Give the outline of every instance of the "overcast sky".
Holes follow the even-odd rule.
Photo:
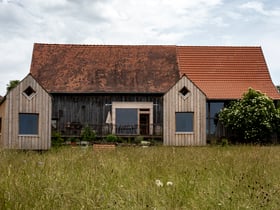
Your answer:
[[[280,0],[158,0],[37,0],[0,0],[0,95],[5,95],[6,87],[10,80],[21,80],[29,73],[33,47],[33,43],[60,43],[83,44],[156,44],[164,45],[168,44],[185,45],[194,45],[261,46],[273,81],[275,85],[280,85]]]

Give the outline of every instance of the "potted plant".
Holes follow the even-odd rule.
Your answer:
[[[81,132],[81,140],[84,142],[91,142],[91,143],[95,141],[96,139],[96,135],[95,131],[94,131],[88,126],[87,126],[83,128]]]
[[[105,139],[105,141],[112,144],[116,144],[118,141],[118,137],[116,135],[112,134],[108,134]]]
[[[73,137],[69,138],[69,139],[71,146],[76,146],[77,144],[78,141],[79,143],[79,139],[75,137]]]

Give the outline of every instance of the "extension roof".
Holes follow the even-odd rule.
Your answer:
[[[184,74],[202,90],[206,95],[208,99],[216,100],[237,99],[250,87],[265,93],[270,97],[274,99],[280,99],[280,95],[273,84],[262,52],[261,47],[189,46],[164,46],[144,45],[140,46],[132,45],[79,45],[57,44],[34,44],[33,54],[30,72],[35,78],[45,89],[51,93],[164,93],[178,81],[180,77]]]
[[[211,99],[239,99],[250,87],[256,90],[258,90],[274,99],[280,99],[280,95],[272,82],[261,47],[232,47],[218,46],[220,47],[212,46],[181,46],[177,48],[180,73],[185,74]]]

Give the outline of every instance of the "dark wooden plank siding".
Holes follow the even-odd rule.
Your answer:
[[[65,134],[69,134],[67,127],[70,124],[79,126],[79,125],[83,126],[87,125],[101,126],[105,124],[108,112],[110,111],[112,114],[112,102],[153,102],[153,125],[162,125],[163,121],[163,116],[162,118],[163,110],[163,101],[162,94],[136,94],[138,95],[130,94],[59,94],[55,93],[57,94],[52,94],[53,98],[53,104],[52,111],[53,109],[52,119],[57,120],[57,131],[63,135]],[[69,132],[74,135],[79,135],[80,129],[81,128],[77,128],[77,132]],[[97,129],[98,135],[102,135],[101,131]]]

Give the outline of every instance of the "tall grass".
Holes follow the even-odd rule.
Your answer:
[[[112,151],[94,151],[90,148],[63,148],[42,153],[0,150],[0,209],[279,209],[280,203],[280,147],[256,147],[242,146],[240,147],[191,147],[181,148],[165,147],[133,148],[119,147]],[[162,187],[156,185],[156,180],[160,180]]]

